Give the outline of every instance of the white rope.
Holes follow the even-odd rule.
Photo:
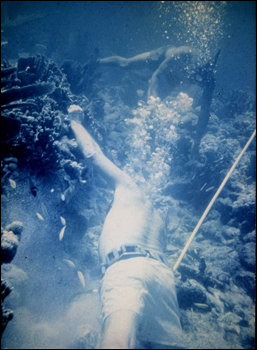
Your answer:
[[[198,223],[191,235],[180,255],[178,259],[173,268],[174,272],[176,270],[184,256],[188,248],[196,234],[205,218],[210,210],[216,199],[225,185],[231,174],[235,168],[244,153],[250,144],[256,134],[256,128],[255,130],[245,146],[239,155],[231,168],[223,181],[215,194],[209,204]]]

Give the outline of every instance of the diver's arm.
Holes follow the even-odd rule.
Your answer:
[[[150,96],[157,97],[158,97],[158,90],[159,82],[159,78],[167,68],[169,61],[170,61],[174,58],[168,57],[160,64],[160,65],[158,68],[153,74],[149,82],[149,86],[147,94],[148,99]]]
[[[75,121],[71,121],[71,127],[75,135],[76,140],[79,148],[82,152],[85,157],[86,158],[91,160],[93,167],[100,171],[103,176],[112,187],[115,188],[120,184],[123,184],[130,181],[130,177],[120,169],[105,156],[99,146],[83,126]]]
[[[153,74],[149,82],[149,88],[147,94],[148,98],[151,96],[158,97],[159,80],[161,75],[165,73],[165,71],[169,68],[172,72],[172,63],[183,56],[187,56],[189,60],[194,55],[200,54],[199,53],[199,51],[187,46],[182,46],[177,48],[173,47],[168,49],[165,55],[165,59],[164,60]],[[179,74],[179,71],[174,73]]]

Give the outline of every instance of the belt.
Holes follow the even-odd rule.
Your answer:
[[[153,252],[142,247],[137,245],[122,245],[120,249],[120,250],[115,249],[108,253],[106,257],[105,262],[101,264],[101,270],[102,274],[104,274],[109,266],[113,265],[115,262],[135,257],[148,257],[159,261],[163,263],[169,267],[169,264],[167,260],[164,256],[164,255]]]

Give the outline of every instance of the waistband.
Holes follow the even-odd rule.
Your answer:
[[[115,249],[108,253],[105,260],[106,261],[101,264],[101,270],[102,274],[104,274],[108,267],[109,267],[118,261],[140,256],[145,257],[151,258],[159,261],[163,263],[167,266],[169,267],[169,264],[167,260],[163,254],[160,254],[156,252],[151,251],[142,247],[138,245],[122,245],[119,250]]]

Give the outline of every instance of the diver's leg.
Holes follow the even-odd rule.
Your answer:
[[[121,310],[113,313],[105,320],[104,327],[101,349],[136,349],[136,337],[137,331],[139,324],[139,316],[131,310]]]
[[[127,59],[120,56],[110,56],[112,57],[102,58],[104,59],[99,59],[99,61],[98,61],[100,65],[113,66],[119,66],[121,67],[126,66],[127,62]]]
[[[93,167],[100,171],[103,176],[114,189],[120,184],[125,184],[126,182],[131,180],[129,176],[120,169],[105,156],[101,150],[99,146],[83,126],[75,121],[71,121],[71,127],[73,131],[79,148],[82,152],[85,158],[90,159],[92,163]]]
[[[101,65],[118,66],[122,68],[139,68],[143,67],[146,62],[146,61],[152,53],[153,52],[147,52],[132,57],[130,58],[125,58],[118,56],[113,56],[105,58],[99,60],[99,64]]]

